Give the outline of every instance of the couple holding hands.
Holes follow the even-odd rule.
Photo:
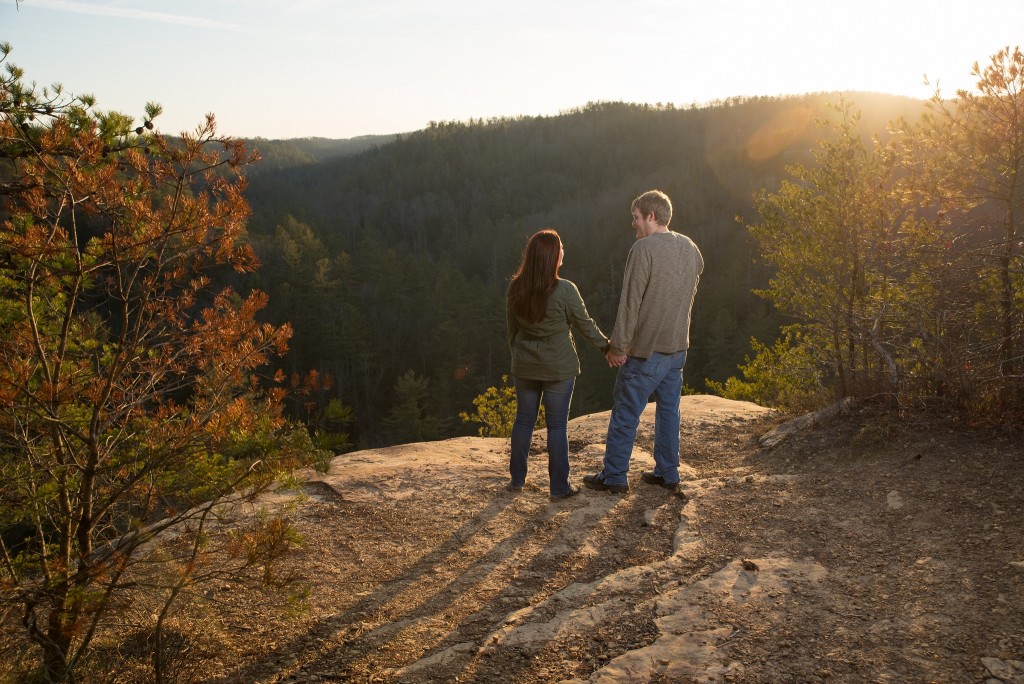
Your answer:
[[[632,200],[632,225],[637,238],[628,255],[614,328],[610,340],[590,317],[576,285],[557,276],[565,254],[557,232],[545,228],[528,239],[523,258],[509,285],[506,303],[508,334],[518,412],[512,429],[509,491],[520,491],[525,483],[528,455],[541,401],[546,411],[548,463],[551,500],[562,500],[580,492],[569,484],[567,424],[573,388],[580,369],[571,328],[603,352],[610,366],[618,367],[602,471],[582,478],[588,488],[623,493],[628,491],[627,474],[640,416],[652,394],[656,400],[654,471],[642,473],[643,482],[675,490],[679,481],[679,405],[693,299],[704,264],[700,251],[691,239],[669,229],[673,209],[668,195],[653,189]]]

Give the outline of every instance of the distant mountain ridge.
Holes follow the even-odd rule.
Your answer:
[[[317,136],[297,138],[268,138],[260,136],[242,139],[251,147],[261,152],[262,160],[249,170],[250,174],[264,174],[279,169],[328,163],[337,158],[357,154],[398,141],[419,131],[410,131],[385,134],[369,134],[346,138],[330,138]],[[858,108],[864,110],[867,126],[876,127],[921,105],[922,101],[902,96],[857,91],[843,92],[836,91],[795,96],[736,98],[723,101],[714,101],[698,107],[677,107],[677,111],[697,111],[739,106],[763,100],[834,100],[841,96],[858,104]],[[493,125],[510,122],[571,118],[595,106],[652,107],[648,105],[620,102],[593,102],[580,107],[547,116],[533,116],[527,115],[456,121],[433,122],[422,130],[429,130],[432,126],[463,125]]]
[[[284,169],[323,163],[342,156],[357,154],[379,145],[383,145],[395,140],[400,134],[366,135],[345,139],[335,139],[316,137],[285,139],[269,139],[258,137],[244,140],[250,148],[259,151],[262,158],[260,162],[247,169],[247,173],[250,177],[270,173]]]

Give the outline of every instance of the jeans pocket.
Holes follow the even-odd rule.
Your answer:
[[[645,359],[629,356],[622,368],[623,375],[625,379],[629,380],[637,378],[657,378],[659,371],[659,364],[649,359]]]

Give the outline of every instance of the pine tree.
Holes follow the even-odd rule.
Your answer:
[[[429,401],[429,382],[427,378],[419,376],[411,369],[395,380],[395,398],[390,413],[383,423],[389,439],[392,443],[410,443],[436,439],[440,433],[438,419],[428,411]]]
[[[21,70],[10,64],[0,82],[0,194],[4,202],[0,239],[0,500],[0,527],[32,530],[17,550],[0,538],[0,615],[21,614],[26,636],[39,647],[44,681],[72,681],[92,641],[115,605],[131,600],[153,607],[153,621],[143,625],[154,636],[154,679],[164,679],[162,640],[164,622],[175,599],[203,577],[271,562],[287,536],[287,524],[272,516],[238,528],[238,536],[219,545],[209,529],[215,516],[240,510],[217,506],[228,497],[245,497],[272,483],[282,471],[309,461],[316,454],[304,430],[289,430],[280,412],[283,389],[262,383],[258,370],[286,348],[290,328],[258,323],[256,316],[268,298],[256,290],[243,297],[229,288],[213,289],[209,273],[224,267],[248,273],[257,265],[243,238],[248,211],[238,170],[254,158],[240,142],[217,136],[213,117],[174,141],[162,135],[152,122],[160,107],[148,104],[143,123],[135,127],[127,115],[94,112],[90,98],[76,98],[23,83]],[[155,543],[162,531],[176,540],[173,554]],[[215,569],[206,562],[217,551],[224,553]]]

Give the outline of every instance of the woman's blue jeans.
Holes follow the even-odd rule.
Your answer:
[[[542,400],[544,405],[547,436],[548,465],[550,494],[554,496],[564,495],[570,490],[567,427],[568,418],[575,377],[559,381],[544,381],[524,379],[513,377],[517,401],[517,414],[512,428],[510,465],[511,485],[518,487],[524,485],[528,467],[528,457],[534,429]]]
[[[605,454],[602,473],[604,482],[611,485],[626,485],[630,460],[641,415],[653,394],[656,404],[654,444],[654,474],[663,477],[666,483],[678,482],[680,417],[679,413],[682,384],[682,372],[686,358],[686,350],[671,354],[654,353],[646,359],[629,356],[624,365],[619,368],[613,393],[613,405],[607,433]]]

